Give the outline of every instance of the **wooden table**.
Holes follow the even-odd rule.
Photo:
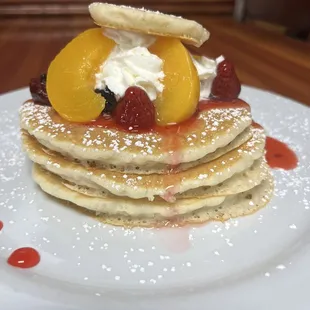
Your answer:
[[[189,16],[203,24],[211,33],[211,39],[199,50],[207,56],[216,57],[222,54],[234,62],[239,77],[242,83],[275,92],[299,101],[310,106],[310,45],[283,36],[257,27],[253,24],[240,24],[227,17],[215,17]],[[49,63],[57,53],[70,39],[83,30],[93,26],[92,21],[87,17],[38,17],[27,18],[23,17],[5,18],[0,19],[0,94],[27,85],[30,78],[37,76],[41,73],[46,71]]]

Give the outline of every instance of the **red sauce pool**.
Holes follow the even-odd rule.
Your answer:
[[[267,137],[266,142],[266,158],[268,165],[272,168],[280,168],[286,170],[291,170],[297,167],[298,163],[298,159],[296,155],[293,150],[292,150],[284,143],[278,140],[271,137]]]
[[[265,145],[266,152],[265,156],[268,164],[271,168],[278,168],[286,170],[291,170],[297,167],[298,163],[298,159],[294,151],[289,148],[286,144],[276,139],[271,137],[267,137],[266,140],[266,147]],[[262,129],[264,128],[253,120],[252,125],[253,127]]]
[[[40,261],[40,256],[38,252],[34,249],[29,247],[23,247],[25,248],[20,248],[14,251],[9,257],[7,261],[9,265],[16,267],[25,269],[27,268],[31,268],[37,265]]]
[[[3,228],[3,226],[4,226],[2,221],[0,221],[0,232]]]

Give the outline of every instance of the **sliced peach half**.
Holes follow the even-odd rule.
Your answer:
[[[162,94],[155,100],[155,104],[157,117],[157,123],[160,125],[165,125],[179,123],[187,119],[193,115],[196,109],[199,100],[200,88],[200,83],[198,75],[189,53],[179,39],[159,37],[153,45],[149,49],[151,53],[155,54],[162,59],[164,63],[163,67],[165,75],[163,82],[164,84],[164,89]]]
[[[97,118],[105,107],[105,100],[101,95],[94,92],[95,82],[95,75],[98,71],[100,66],[106,59],[115,45],[114,41],[104,36],[100,28],[86,30],[65,46],[51,63],[48,70],[47,77],[47,91],[50,102],[56,111],[65,119],[74,122],[87,122]]]

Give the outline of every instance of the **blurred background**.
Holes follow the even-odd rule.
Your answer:
[[[183,16],[197,21],[204,25],[211,33],[211,38],[196,52],[211,57],[217,57],[223,55],[235,63],[237,73],[242,83],[282,94],[306,104],[310,106],[310,0],[195,0],[191,1],[179,0],[122,0],[109,3],[122,4],[152,9]],[[0,94],[27,85],[30,78],[46,71],[49,63],[66,43],[77,34],[83,30],[94,26],[89,16],[87,5],[93,1],[79,0],[0,0]]]

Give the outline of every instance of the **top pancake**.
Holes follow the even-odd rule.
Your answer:
[[[215,108],[199,111],[196,119],[184,126],[170,128],[163,131],[152,131],[144,133],[131,133],[114,128],[108,128],[69,122],[61,118],[52,107],[38,105],[30,101],[21,106],[20,117],[21,128],[26,130],[32,135],[43,145],[52,150],[67,156],[82,160],[95,160],[119,166],[125,166],[129,164],[135,164],[139,166],[160,163],[174,165],[198,160],[231,142],[251,124],[252,120],[250,110],[245,106],[239,105],[229,108]]]
[[[92,3],[89,7],[89,11],[95,23],[102,27],[138,32],[152,35],[173,37],[181,39],[185,43],[200,47],[209,37],[209,32],[201,25],[194,21],[175,16],[147,10],[134,8],[127,6],[121,6],[105,3]]]

